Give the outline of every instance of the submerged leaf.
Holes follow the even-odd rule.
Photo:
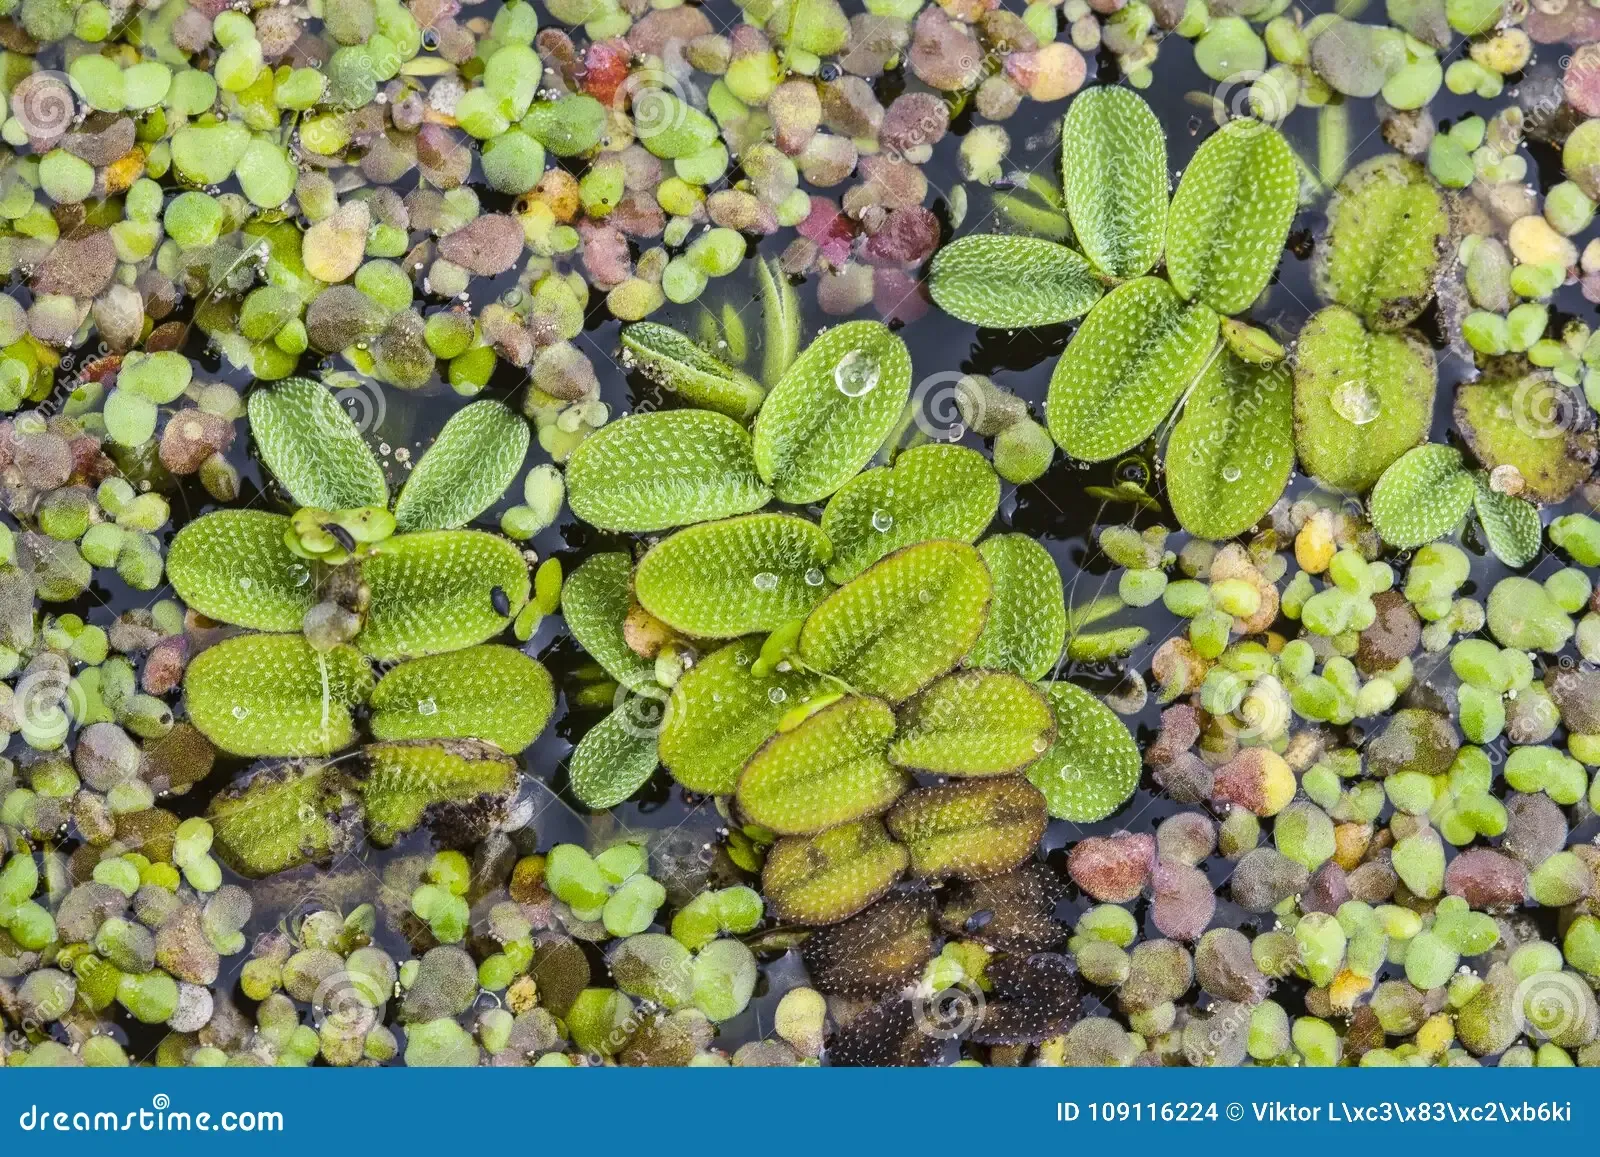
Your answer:
[[[978,550],[991,575],[994,592],[985,628],[965,662],[971,667],[1009,671],[1030,680],[1042,679],[1054,668],[1065,644],[1067,621],[1063,585],[1059,569],[1049,551],[1027,535],[1013,533],[992,536],[979,544]]]
[[[1156,263],[1166,242],[1168,175],[1164,133],[1150,106],[1130,89],[1103,84],[1077,94],[1063,120],[1063,191],[1071,222],[1085,255],[1110,277],[1126,279],[1146,274]]]
[[[1299,176],[1292,152],[1282,135],[1268,124],[1246,118],[1230,121],[1200,146],[1178,185],[1170,211],[1167,270],[1173,285],[1185,298],[1200,300],[1221,314],[1246,311],[1266,286],[1280,258],[1298,204]]]
[[[930,269],[928,289],[935,302],[948,314],[973,324],[993,328],[1013,328],[1052,325],[1081,316],[1100,298],[1103,289],[1090,263],[1073,249],[1046,240],[1016,236],[986,234],[964,236],[939,250]]]
[[[763,403],[754,428],[754,451],[758,470],[782,502],[805,505],[826,498],[861,470],[881,446],[908,400],[913,367],[906,345],[879,321],[852,321],[828,329],[805,349]]]
[[[383,470],[344,407],[330,390],[309,379],[291,378],[251,391],[247,405],[250,431],[265,464],[298,504],[329,510],[388,505],[388,492]]]
[[[1027,779],[1045,795],[1050,816],[1079,823],[1095,822],[1111,814],[1131,796],[1139,783],[1141,768],[1139,749],[1126,725],[1096,697],[1071,683],[1056,681],[1041,688],[1053,709],[1059,733],[1053,745],[1027,772]]]
[[[864,909],[886,893],[905,871],[910,859],[905,847],[890,839],[880,819],[870,818],[834,827],[810,837],[781,838],[767,855],[762,874],[762,891],[772,914],[780,920],[809,925],[826,925],[840,922]]]
[[[1460,453],[1452,447],[1430,444],[1409,450],[1384,472],[1372,491],[1368,504],[1372,525],[1386,544],[1401,549],[1410,549],[1430,543],[1458,527],[1477,494],[1475,484],[1463,466]]]
[[[310,861],[328,859],[347,845],[353,832],[355,798],[348,778],[335,766],[316,764],[301,766],[292,764],[260,770],[214,796],[207,813],[219,857],[239,874],[258,878],[293,868]]]
[[[583,649],[616,681],[626,687],[636,687],[654,680],[654,665],[628,647],[624,634],[624,623],[631,605],[632,564],[625,553],[611,552],[591,555],[564,582],[561,593],[561,611],[568,628]]]
[[[423,455],[399,495],[394,512],[399,531],[456,529],[470,522],[499,500],[521,469],[531,437],[526,419],[498,402],[486,400],[466,405],[446,422],[432,446]]]
[[[1294,463],[1293,389],[1290,374],[1283,365],[1261,366],[1248,364],[1229,353],[1216,360],[1191,395],[1169,441],[1166,462],[1168,495],[1175,516],[1186,531],[1200,538],[1223,540],[1242,533],[1258,522],[1282,495]]]
[[[574,751],[569,764],[569,782],[574,795],[587,806],[597,810],[609,808],[626,801],[650,778],[658,765],[657,740],[653,730],[634,726],[626,706],[614,710],[586,733]]]
[[[1002,672],[969,670],[951,674],[934,682],[901,710],[900,728],[889,748],[889,759],[896,764],[928,773],[961,776],[1012,775],[1038,759],[1055,739],[1056,727],[1048,702],[1033,686],[1018,676]]]
[[[240,756],[288,756],[327,755],[348,745],[356,738],[352,710],[366,700],[374,684],[368,662],[353,648],[343,645],[323,654],[313,649],[301,635],[251,634],[226,639],[201,652],[189,665],[183,682],[190,721],[221,750]]]
[[[914,790],[903,796],[884,820],[892,836],[909,848],[911,873],[922,878],[978,880],[1002,874],[1031,858],[1048,822],[1044,796],[1020,776],[1005,776],[988,780],[958,782]]]
[[[1474,475],[1475,486],[1474,507],[1491,550],[1505,564],[1512,567],[1524,566],[1538,556],[1542,543],[1543,529],[1537,507],[1521,498],[1495,491],[1490,487],[1487,475]]]
[[[762,259],[756,264],[763,322],[762,377],[767,386],[776,385],[798,354],[801,337],[801,316],[799,300],[795,288],[776,261]]]
[[[1165,280],[1148,276],[1125,284],[1112,291],[1089,313],[1058,363],[1051,377],[1045,409],[1051,435],[1067,454],[1086,461],[1103,461],[1135,446],[1152,433],[1205,366],[1216,345],[1218,318],[1206,305],[1184,303]]]
[[[676,394],[691,405],[719,412],[740,421],[746,420],[761,407],[764,393],[760,384],[746,374],[715,357],[682,333],[663,324],[644,321],[625,326],[619,335],[624,351],[634,359],[646,376],[668,391]]]
[[[472,738],[487,741],[512,754],[525,749],[543,729],[554,708],[554,685],[549,673],[538,661],[508,646],[480,645],[449,653],[412,660],[395,666],[379,682],[371,697],[371,731],[377,739],[445,739]]]
[[[772,493],[756,472],[749,433],[731,418],[706,410],[670,410],[625,417],[605,425],[578,445],[566,467],[567,497],[573,513],[591,525],[612,531],[649,532],[751,512],[767,504]]]
[[[1581,393],[1537,374],[1510,381],[1486,380],[1461,384],[1455,393],[1454,422],[1481,465],[1489,471],[1504,466],[1513,467],[1522,480],[1522,495],[1536,502],[1553,503],[1565,500],[1592,472],[1597,456],[1597,439],[1589,408]]]
[[[755,514],[686,528],[662,540],[642,557],[635,572],[634,587],[638,600],[646,610],[676,630],[702,638],[729,638],[758,631],[769,631],[806,613],[825,594],[823,570],[832,553],[827,537],[813,522],[789,514]]]
[[[457,530],[401,534],[383,542],[361,564],[361,575],[371,594],[364,624],[355,642],[366,654],[379,659],[409,658],[472,646],[499,634],[527,601],[531,585],[525,561],[516,547],[500,537],[479,531]]]
[[[466,824],[466,834],[482,834],[513,796],[518,776],[517,764],[507,755],[492,745],[471,740],[403,741],[376,743],[364,748],[365,769],[356,785],[364,802],[368,839],[385,846],[423,822],[426,813],[434,809],[440,817]]]
[[[307,563],[293,554],[285,544],[285,534],[290,525],[289,517],[260,511],[226,510],[206,514],[181,529],[171,543],[166,570],[175,591],[191,609],[216,621],[263,631],[291,632],[299,630],[305,613],[317,602],[317,590]]]

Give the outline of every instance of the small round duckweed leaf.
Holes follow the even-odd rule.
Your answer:
[[[935,681],[900,711],[900,728],[889,748],[889,759],[897,765],[935,774],[966,776],[989,776],[1014,774],[1039,758],[1056,738],[1056,726],[1049,704],[1038,690],[1017,675],[996,671],[971,670],[954,673]]]
[[[1042,688],[1054,711],[1058,732],[1054,745],[1027,771],[1027,779],[1044,794],[1050,816],[1080,823],[1094,822],[1110,815],[1132,795],[1140,780],[1141,762],[1137,744],[1121,719],[1092,694],[1070,683],[1055,681]]]
[[[327,755],[348,745],[356,738],[351,710],[365,701],[373,688],[373,676],[365,659],[354,649],[343,645],[323,654],[313,649],[302,636],[250,634],[226,639],[198,654],[188,667],[183,684],[190,721],[221,750],[239,756],[290,756]]]
[[[487,828],[512,797],[519,776],[515,761],[495,746],[473,740],[399,741],[370,744],[362,750],[365,766],[358,778],[357,788],[364,803],[368,839],[384,847],[423,822],[430,811],[437,819],[459,820],[473,827]]]
[[[449,653],[412,660],[396,666],[380,680],[371,697],[370,729],[378,740],[479,738],[513,754],[525,749],[542,731],[554,708],[554,682],[541,663],[508,646],[480,645]]]
[[[1352,309],[1374,330],[1397,330],[1417,319],[1432,299],[1439,264],[1450,239],[1450,221],[1441,195],[1419,163],[1390,152],[1355,167],[1343,178],[1328,205],[1328,238],[1317,246],[1313,280],[1321,296]]]
[[[226,510],[209,513],[186,525],[173,539],[167,559],[167,574],[177,594],[191,609],[216,621],[264,631],[298,632],[305,613],[318,599],[309,565],[290,551],[283,538],[290,525],[289,517],[260,511]]]
[[[355,642],[366,654],[378,659],[410,658],[457,649],[486,641],[503,630],[528,599],[531,583],[521,552],[503,538],[478,531],[454,530],[398,535],[381,543],[361,564],[361,574],[371,593],[365,623]]]
[[[781,838],[768,853],[762,873],[762,890],[773,916],[779,920],[812,926],[838,923],[861,911],[885,894],[903,874],[910,860],[906,848],[890,839],[880,819],[871,818],[834,827],[810,837]]]
[[[456,529],[473,520],[500,499],[521,470],[531,436],[525,418],[498,402],[486,400],[467,405],[446,422],[432,446],[425,452],[402,489],[394,508],[396,523],[400,531]]]
[[[1048,822],[1044,795],[1019,776],[1005,776],[993,779],[952,783],[914,790],[904,795],[884,819],[891,836],[908,847],[911,873],[922,878],[980,880],[1009,871],[1031,858]]]
[[[1067,454],[1086,461],[1102,461],[1132,448],[1152,433],[1212,357],[1219,329],[1217,315],[1204,304],[1185,304],[1164,279],[1147,276],[1118,286],[1090,311],[1055,368],[1047,391],[1046,410],[1050,433]]]
[[[388,505],[388,491],[383,469],[342,405],[331,391],[313,380],[290,378],[252,391],[247,404],[250,430],[264,463],[299,505],[331,510]]]
[[[1412,330],[1394,334],[1369,332],[1353,312],[1333,305],[1314,314],[1301,330],[1293,360],[1296,453],[1306,471],[1330,488],[1357,493],[1367,490],[1401,454],[1425,440],[1432,417],[1437,383],[1434,355],[1425,340]]]
[[[755,637],[735,641],[700,660],[681,677],[668,700],[659,739],[660,759],[679,783],[695,793],[732,795],[745,762],[775,731],[786,713],[807,701],[822,681],[816,676],[796,670],[774,673],[762,679],[749,670],[761,652],[761,640]]]
[[[1217,358],[1190,396],[1169,441],[1166,462],[1167,493],[1174,513],[1185,530],[1201,539],[1224,540],[1244,532],[1261,519],[1283,493],[1294,463],[1293,392],[1291,375],[1281,364],[1264,367],[1245,363],[1230,353]]]
[[[589,808],[603,810],[624,802],[648,780],[658,766],[657,741],[653,732],[641,729],[632,723],[626,707],[619,707],[588,731],[573,752],[569,765],[569,781],[573,794]]]
[[[773,736],[748,761],[738,781],[738,805],[747,819],[782,835],[805,835],[886,810],[909,784],[907,774],[889,764],[883,752],[895,730],[894,712],[882,700],[848,696],[805,716],[798,724]]]
[[[627,555],[618,551],[591,555],[564,582],[561,593],[561,612],[568,628],[583,649],[618,683],[630,688],[653,681],[654,665],[629,648],[624,635],[624,622],[631,605],[632,564]]]
[[[621,332],[621,343],[624,350],[650,379],[692,405],[721,413],[742,422],[752,416],[762,404],[764,390],[753,378],[717,358],[682,333],[663,324],[642,321],[626,326]]]
[[[962,542],[934,541],[907,547],[883,559],[821,601],[807,619],[799,640],[799,655],[811,668],[837,675],[859,691],[900,702],[955,666],[970,651],[983,630],[993,586],[978,550]]]
[[[1521,498],[1495,491],[1490,487],[1487,475],[1478,474],[1473,476],[1475,485],[1474,508],[1491,550],[1505,564],[1512,567],[1524,566],[1538,556],[1542,545],[1543,531],[1538,508]]]
[[[1517,380],[1465,382],[1456,389],[1453,418],[1476,458],[1488,471],[1504,466],[1514,467],[1523,484],[1522,495],[1535,502],[1554,503],[1563,501],[1590,475],[1600,451],[1595,428],[1580,419],[1589,409],[1581,394],[1541,375],[1530,375]]]
[[[756,471],[749,432],[729,417],[707,410],[669,410],[625,417],[605,425],[578,445],[565,467],[569,502],[574,514],[591,525],[612,531],[649,532],[746,513],[759,509],[770,500],[771,492]]]
[[[296,867],[307,862],[327,859],[350,843],[355,824],[356,798],[347,777],[335,767],[320,764],[302,765],[287,764],[261,770],[215,796],[205,816],[213,827],[216,852],[229,866],[244,876],[259,878]]]
[[[879,321],[852,321],[828,329],[801,352],[763,404],[754,425],[754,453],[759,472],[782,502],[796,504],[814,503],[829,496],[864,467],[888,436],[909,395],[913,364],[904,342]]]
[[[1102,271],[1113,278],[1126,279],[1147,274],[1160,258],[1167,234],[1168,171],[1164,132],[1149,105],[1130,89],[1104,84],[1081,92],[1073,101],[1063,121],[1062,156],[1063,193],[1074,230],[1086,256]]]
[[[930,269],[928,287],[932,298],[946,312],[971,324],[993,328],[1017,328],[1057,324],[1081,316],[1102,296],[1102,286],[1089,262],[1075,250],[1048,240],[1009,235],[984,234],[964,236],[939,250]]]
[[[1009,671],[1030,680],[1042,679],[1054,668],[1065,645],[1067,618],[1061,573],[1049,551],[1026,535],[1013,533],[992,536],[978,545],[979,552],[991,575],[994,592],[984,630],[965,662],[970,667]]]
[[[826,571],[833,582],[845,582],[896,549],[933,538],[972,542],[992,523],[1000,500],[1000,481],[985,456],[967,447],[933,443],[902,452],[891,465],[866,471],[838,489],[823,512],[821,526],[833,547],[834,557]]]
[[[634,590],[643,608],[676,630],[701,638],[728,638],[759,631],[769,631],[808,612],[825,594],[823,569],[833,554],[826,536],[813,522],[792,515],[756,514],[688,527],[661,541],[642,556],[634,576]]]
[[[1279,260],[1298,204],[1299,178],[1292,152],[1283,136],[1269,125],[1245,117],[1227,123],[1198,149],[1180,182],[1171,205],[1166,269],[1174,287],[1187,299],[1198,299],[1221,314],[1236,314],[1248,309],[1268,283]]]
[[[1373,488],[1369,501],[1369,513],[1373,527],[1386,544],[1401,549],[1420,547],[1449,533],[1459,525],[1473,502],[1477,489],[1470,474],[1463,468],[1461,454],[1452,447],[1430,444],[1409,450],[1387,469]]]

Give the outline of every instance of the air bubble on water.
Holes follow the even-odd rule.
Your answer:
[[[1381,400],[1375,389],[1365,382],[1358,379],[1352,379],[1341,383],[1334,390],[1329,401],[1338,414],[1356,426],[1368,425],[1378,417],[1381,409]]]
[[[1221,476],[1224,481],[1230,483],[1238,481],[1242,475],[1242,472],[1238,466],[1230,464],[1221,469]]]
[[[894,526],[894,518],[888,511],[881,509],[875,509],[871,517],[871,525],[874,530],[881,533],[888,532]]]
[[[806,585],[814,587],[822,585],[825,576],[821,569],[814,567],[807,570],[804,575],[804,581]]]
[[[783,703],[787,699],[787,694],[783,688],[779,687],[774,687],[769,689],[768,696],[770,702],[775,705]]]
[[[834,381],[840,392],[850,397],[861,397],[870,392],[878,383],[880,376],[880,367],[876,356],[864,350],[853,350],[845,355],[834,368]]]
[[[438,709],[436,701],[431,697],[417,701],[417,710],[420,715],[429,716],[436,714]]]
[[[768,592],[775,590],[779,582],[778,574],[768,571],[762,571],[754,574],[752,582],[759,591]]]

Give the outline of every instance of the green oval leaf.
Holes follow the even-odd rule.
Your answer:
[[[928,879],[982,880],[1011,870],[1032,857],[1048,823],[1043,794],[1016,775],[987,780],[959,782],[914,790],[903,796],[884,820],[891,836],[907,846],[912,874]]]
[[[637,322],[622,328],[620,339],[625,355],[652,381],[694,406],[716,411],[741,421],[748,419],[762,404],[764,390],[753,378],[717,358],[686,336],[671,327],[653,322]]]
[[[252,634],[228,638],[201,652],[188,666],[183,684],[190,721],[221,750],[239,756],[298,756],[331,754],[355,741],[352,710],[367,699],[374,683],[367,661],[353,648],[341,645],[326,653],[317,652],[300,635]]]
[[[1067,619],[1063,585],[1059,569],[1048,550],[1025,534],[992,535],[977,547],[991,575],[994,593],[983,633],[965,661],[969,667],[1009,671],[1030,680],[1040,680],[1054,668],[1066,643]]]
[[[251,391],[247,404],[250,430],[264,463],[297,504],[329,510],[388,505],[388,490],[383,470],[351,418],[332,392],[317,382],[301,378],[291,378]]]
[[[399,664],[381,679],[371,697],[370,731],[380,740],[473,738],[489,742],[512,754],[525,749],[542,731],[554,708],[554,682],[540,662],[508,646],[480,645],[442,655],[421,658]]]
[[[809,834],[886,810],[908,785],[909,777],[888,762],[883,751],[895,729],[894,712],[881,700],[849,696],[808,715],[797,725],[772,737],[753,755],[738,778],[737,801],[744,817],[781,835]]]
[[[908,544],[934,539],[974,542],[993,520],[1000,500],[1000,481],[985,456],[967,447],[932,443],[901,452],[892,465],[866,471],[841,487],[826,506],[820,523],[835,552],[826,573],[833,582],[846,582],[886,555]]]
[[[1460,452],[1451,447],[1429,443],[1406,452],[1379,479],[1368,500],[1371,523],[1384,542],[1401,550],[1423,546],[1451,532],[1461,523],[1476,494],[1475,484],[1463,466]]]
[[[457,530],[400,534],[379,544],[360,564],[362,578],[371,592],[365,622],[355,644],[368,655],[380,659],[410,658],[472,646],[499,634],[529,598],[530,582],[526,563],[517,548],[500,537],[479,531]],[[504,592],[508,614],[497,611],[495,589]]]
[[[794,286],[775,260],[762,259],[756,264],[763,322],[762,377],[767,386],[775,385],[797,357],[802,332],[800,303]]]
[[[1056,728],[1049,704],[1025,679],[1004,672],[968,670],[951,674],[934,682],[901,710],[900,728],[889,749],[889,759],[897,765],[934,774],[965,776],[1012,775],[1039,758],[1055,739]]]
[[[1264,289],[1278,263],[1299,201],[1299,175],[1290,146],[1275,128],[1246,117],[1228,122],[1197,150],[1174,195],[1169,220],[1167,271],[1174,287],[1186,298],[1199,300],[1220,313],[1232,314],[1246,311]]]
[[[1293,361],[1296,452],[1304,469],[1328,487],[1358,493],[1370,487],[1399,456],[1426,438],[1433,412],[1437,380],[1433,353],[1425,341],[1411,330],[1396,334],[1371,334],[1354,314],[1341,307],[1328,307],[1311,316],[1299,335]]]
[[[835,924],[857,914],[885,894],[903,874],[910,860],[906,848],[890,839],[881,821],[872,817],[853,823],[843,824],[809,837],[791,837],[778,840],[766,857],[762,877],[762,891],[772,915],[779,920],[806,925]]]
[[[1137,743],[1121,719],[1092,694],[1070,683],[1056,681],[1041,688],[1054,711],[1058,732],[1054,745],[1027,771],[1027,779],[1044,794],[1050,816],[1078,823],[1094,822],[1109,816],[1133,794],[1140,780],[1141,764]]]
[[[1454,420],[1476,459],[1487,471],[1503,466],[1514,467],[1522,479],[1524,496],[1539,503],[1562,502],[1591,475],[1598,455],[1596,430],[1584,419],[1590,409],[1579,392],[1537,373],[1510,380],[1483,380],[1459,384],[1454,397]]]
[[[317,764],[307,766],[290,764],[258,771],[214,796],[206,815],[212,826],[217,854],[232,870],[249,877],[263,877],[316,860],[326,860],[349,845],[355,824],[356,798],[347,777],[335,767]]]
[[[188,524],[173,538],[167,560],[167,574],[176,593],[191,609],[216,621],[263,631],[290,632],[299,630],[304,615],[319,599],[308,564],[288,550],[284,536],[290,525],[289,517],[249,509],[211,512]]]
[[[972,649],[982,631],[992,590],[990,577],[976,549],[960,542],[934,541],[908,547],[886,557],[824,599],[807,619],[799,640],[799,655],[809,667],[841,677],[858,691],[900,702],[955,666]]]
[[[561,594],[561,612],[568,628],[580,645],[618,683],[630,688],[654,681],[654,664],[628,647],[624,634],[624,623],[631,606],[632,563],[626,554],[611,552],[593,555],[584,561],[563,584]]]
[[[1202,372],[1217,342],[1217,314],[1202,304],[1185,304],[1165,281],[1154,277],[1131,281],[1110,292],[1087,316],[1052,373],[1045,406],[1050,433],[1067,454],[1086,461],[1102,461],[1132,448],[1153,432],[1186,389]]]
[[[430,810],[443,819],[459,818],[475,829],[487,828],[495,816],[510,801],[518,781],[517,764],[496,746],[472,740],[396,741],[372,744],[363,749],[365,767],[356,784],[364,804],[368,839],[385,846],[421,824]]]
[[[776,731],[780,721],[793,708],[806,702],[818,689],[820,678],[796,669],[759,678],[749,670],[761,652],[761,639],[749,638],[734,642],[701,659],[678,680],[667,703],[659,740],[660,759],[677,781],[692,792],[720,795],[733,794],[744,762]]]
[[[625,708],[618,708],[589,730],[573,752],[569,765],[569,782],[574,795],[587,806],[599,810],[615,806],[627,800],[650,778],[658,764],[657,741],[653,731],[635,726]]]
[[[1100,297],[1103,290],[1092,266],[1082,255],[1063,245],[1036,238],[989,234],[964,236],[939,250],[930,269],[928,288],[933,299],[945,312],[972,324],[994,328],[1017,328],[1057,324],[1083,315]]]
[[[607,424],[581,442],[566,464],[567,498],[574,514],[594,526],[612,531],[649,532],[751,512],[767,504],[772,494],[756,470],[749,433],[731,418],[706,410],[669,410],[626,417]]]
[[[1543,528],[1537,507],[1521,498],[1492,490],[1487,474],[1476,474],[1474,478],[1475,488],[1474,507],[1491,550],[1505,565],[1522,568],[1539,555],[1542,546]]]
[[[686,528],[661,541],[641,558],[634,576],[635,595],[645,609],[676,630],[700,638],[728,638],[759,631],[769,631],[808,612],[825,594],[823,568],[833,554],[826,535],[813,523],[793,515],[755,514]]]
[[[394,512],[398,528],[403,531],[456,529],[472,521],[500,499],[520,471],[531,439],[526,419],[499,402],[484,400],[463,407],[446,422],[432,446],[425,452],[398,496]]]
[[[1106,85],[1084,90],[1074,99],[1063,121],[1062,188],[1072,225],[1084,253],[1100,270],[1117,279],[1135,278],[1150,271],[1160,257],[1167,235],[1168,171],[1164,132],[1149,105],[1130,89]]]
[[[857,474],[883,443],[908,399],[912,373],[911,357],[904,343],[879,321],[853,321],[828,329],[806,348],[773,389],[757,417],[754,428],[754,450],[758,470],[780,500],[794,505],[821,501]]]
[[[1294,464],[1293,389],[1291,375],[1283,365],[1262,366],[1245,363],[1230,353],[1218,358],[1191,394],[1170,439],[1165,461],[1168,493],[1173,512],[1184,529],[1197,537],[1218,540],[1231,538],[1253,527],[1283,494]]]

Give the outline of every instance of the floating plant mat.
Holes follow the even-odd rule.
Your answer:
[[[747,1064],[1600,1063],[1600,786],[1595,430],[1600,102],[1590,10],[1512,12],[1488,0],[1313,15],[1283,6],[980,6],[790,0],[686,6],[370,3],[221,12],[172,0],[128,18],[97,3],[27,0],[0,15],[0,254],[10,280],[0,315],[1,454],[10,563],[0,568],[0,719],[13,736],[0,770],[0,1059],[8,1063]]]

